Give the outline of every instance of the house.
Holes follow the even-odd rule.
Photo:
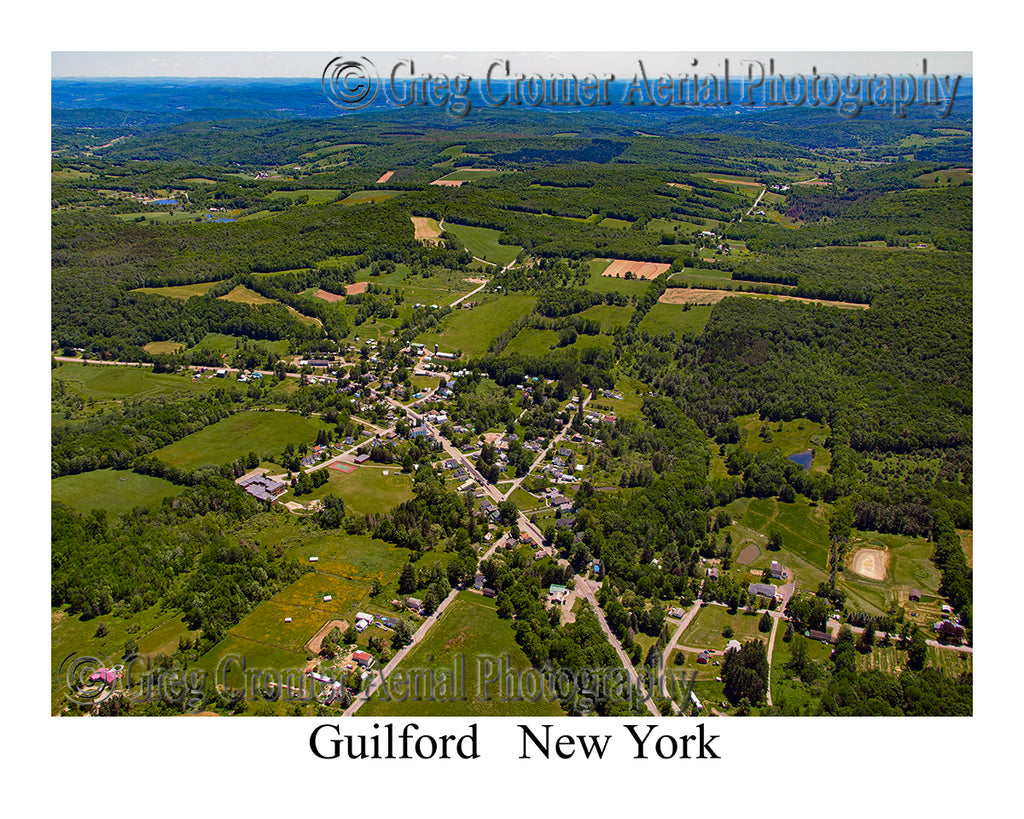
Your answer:
[[[410,609],[418,613],[419,613],[423,606],[422,601],[416,598],[409,597],[406,601],[406,606]]]
[[[669,609],[667,613],[669,617],[677,618],[682,618],[685,614],[684,609],[677,607]]]
[[[483,575],[478,573],[475,577],[474,582],[474,590],[480,591],[484,588],[485,579]]]
[[[921,590],[914,588],[912,588],[909,593],[909,600],[913,602],[919,602],[921,599]]]
[[[827,632],[814,629],[809,630],[805,631],[804,635],[809,639],[815,640],[826,643],[833,643],[832,635]]]
[[[707,576],[709,580],[717,581],[719,578],[719,570],[717,567],[713,566],[707,569]]]
[[[726,647],[723,653],[727,653],[734,650],[740,650],[742,644],[737,640],[733,639],[728,642]]]
[[[751,583],[748,587],[748,592],[753,595],[766,597],[771,600],[774,600],[776,596],[777,587],[771,584],[757,583]]]
[[[962,641],[966,633],[963,626],[948,620],[943,620],[934,624],[933,628],[938,633],[938,637],[941,642],[952,642],[958,644]]]
[[[771,575],[774,579],[779,579],[783,578],[784,574],[782,565],[777,562],[777,561],[772,560],[770,569]]]
[[[702,664],[706,664],[709,662],[710,656],[709,652],[706,650],[699,652],[697,659],[697,663]]]
[[[369,653],[362,651],[355,651],[352,655],[352,659],[362,667],[368,667],[373,663],[373,658]]]

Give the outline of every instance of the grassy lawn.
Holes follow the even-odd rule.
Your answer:
[[[328,495],[338,495],[344,500],[346,509],[362,515],[385,512],[413,497],[411,475],[402,473],[399,464],[385,469],[360,465],[353,473],[345,473],[330,467],[326,467],[330,476],[328,482],[310,493],[295,497],[290,490],[281,497],[286,501],[292,500],[305,504]]]
[[[126,471],[104,469],[51,479],[51,496],[54,501],[60,501],[80,512],[87,512],[95,508],[104,510],[113,515],[128,512],[137,507],[153,508],[158,506],[163,498],[172,497],[180,493],[182,488],[162,479]]]
[[[500,266],[505,266],[514,260],[522,248],[518,246],[502,245],[497,242],[501,232],[492,229],[459,225],[451,223],[445,223],[444,230],[450,233],[469,250],[472,255],[486,260]]]
[[[155,456],[163,461],[187,468],[196,468],[203,465],[222,465],[243,457],[251,450],[259,455],[280,453],[288,443],[313,443],[319,430],[330,427],[316,419],[307,419],[297,414],[284,412],[241,412],[220,421],[154,452]]]
[[[515,677],[531,668],[529,662],[515,641],[510,621],[497,618],[494,602],[468,591],[460,593],[423,640],[413,648],[397,670],[405,675],[406,685],[402,688],[400,679],[395,673],[389,678],[391,700],[384,699],[381,690],[358,712],[358,716],[484,716],[563,715],[560,706],[542,696],[535,703],[525,698],[518,700],[520,692],[512,690],[507,697],[499,685],[493,684],[488,688],[485,681],[499,675],[499,664],[506,657]],[[451,677],[464,680],[465,701],[447,701],[449,696],[441,686],[441,672],[460,669]],[[418,693],[408,682],[418,674],[425,678],[433,670],[435,686],[423,685]],[[462,692],[450,685],[448,691],[453,698]],[[434,700],[426,699],[433,692]]]
[[[678,644],[700,649],[709,648],[718,651],[723,651],[731,638],[743,643],[756,638],[766,642],[769,634],[761,633],[758,629],[759,615],[747,615],[741,612],[731,615],[725,607],[711,604],[702,606],[698,613],[679,639]],[[733,630],[733,637],[729,638],[722,636],[722,632],[729,625]]]
[[[712,306],[708,305],[691,306],[688,310],[684,310],[682,305],[675,305],[659,302],[654,305],[639,324],[639,329],[657,336],[662,336],[674,333],[678,336],[700,336],[711,314]]]

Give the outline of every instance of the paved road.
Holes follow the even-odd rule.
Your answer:
[[[365,690],[358,695],[344,712],[342,716],[353,716],[381,685],[382,679],[389,677],[414,647],[418,646],[437,622],[441,614],[453,601],[460,590],[453,589],[432,615],[427,617],[413,635],[409,643],[395,654],[385,667],[382,673],[377,673]],[[503,537],[496,540],[481,558],[481,561],[489,558],[498,547],[503,544],[507,538]]]

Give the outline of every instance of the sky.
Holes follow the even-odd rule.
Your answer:
[[[483,77],[494,60],[509,60],[511,74],[592,73],[631,77],[638,69],[638,59],[653,72],[722,74],[727,59],[731,75],[744,72],[748,62],[755,59],[767,67],[773,59],[776,72],[786,75],[810,72],[865,75],[875,73],[920,73],[925,59],[929,73],[964,75],[973,73],[971,52],[927,51],[864,51],[800,52],[760,49],[712,51],[614,51],[610,52],[493,50],[484,52],[462,51],[374,50],[367,48],[335,52],[321,51],[54,51],[51,56],[52,77],[258,77],[319,78],[326,63],[337,56],[368,57],[383,74],[402,60],[411,60],[419,76],[427,73]]]

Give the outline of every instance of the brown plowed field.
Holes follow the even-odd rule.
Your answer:
[[[670,265],[665,263],[656,263],[616,259],[609,266],[601,275],[611,277],[624,277],[627,272],[631,272],[639,279],[653,279],[669,269]]]
[[[669,288],[658,300],[663,303],[676,304],[714,304],[729,296],[751,296],[756,294],[746,291],[733,291],[691,288]],[[869,305],[783,295],[769,295],[759,296],[763,298],[813,303],[848,309],[868,309]]]

